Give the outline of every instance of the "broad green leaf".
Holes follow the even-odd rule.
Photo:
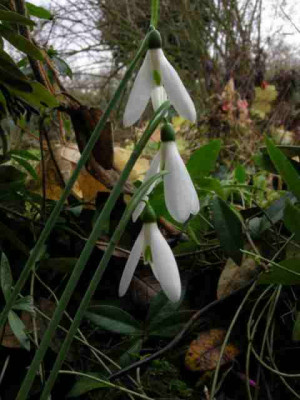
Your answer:
[[[249,227],[251,235],[254,239],[258,239],[262,233],[268,229],[274,224],[283,219],[286,202],[288,200],[291,202],[295,201],[294,196],[290,193],[285,193],[281,198],[276,200],[264,211],[264,215],[261,217],[255,217],[249,221]]]
[[[196,150],[192,155],[189,160],[187,164],[187,168],[193,180],[196,180],[200,178],[204,177],[208,175],[215,169],[215,165],[221,148],[221,140],[217,139],[218,140],[213,140],[209,143]]]
[[[300,341],[300,312],[297,312],[296,320],[294,326],[292,336],[293,341]]]
[[[235,169],[234,173],[236,181],[242,184],[244,184],[246,181],[247,176],[246,173],[245,169],[243,165],[239,164]]]
[[[59,102],[56,99],[44,86],[37,82],[32,82],[31,85],[33,90],[32,93],[26,93],[16,90],[12,90],[12,93],[28,102],[30,104],[39,108],[40,107],[42,106],[54,108],[59,106]]]
[[[189,319],[190,319],[191,315],[190,311],[178,311],[165,314],[159,314],[154,320],[153,318],[147,329],[149,336],[172,337],[176,335],[182,328]]]
[[[259,278],[258,283],[263,284],[273,284],[292,285],[296,285],[300,284],[300,258],[290,258],[292,259],[287,259],[278,263],[280,266],[272,265],[270,271],[261,274]]]
[[[127,312],[117,307],[108,305],[100,305],[98,306],[89,307],[89,311],[85,312],[85,317],[91,321],[100,328],[121,334],[130,335],[142,334],[141,324],[136,320]]]
[[[0,273],[1,283],[1,288],[6,302],[9,298],[11,293],[12,285],[13,281],[10,267],[9,262],[3,251],[1,254],[1,269]]]
[[[22,347],[29,351],[30,351],[30,341],[25,331],[26,328],[23,322],[20,318],[15,312],[11,310],[8,314],[8,321],[12,331],[20,343]]]
[[[40,161],[40,156],[38,156],[27,150],[12,150],[9,152],[11,155],[15,155],[19,157],[19,158],[23,158],[27,160],[38,161]]]
[[[284,213],[284,223],[290,232],[295,234],[295,239],[299,241],[300,241],[300,208],[294,205],[287,201]]]
[[[181,302],[173,303],[167,298],[163,291],[160,291],[151,301],[147,317],[147,321],[151,322],[154,321],[161,319],[161,316],[164,315],[174,312],[180,307]]]
[[[34,180],[38,180],[39,179],[37,173],[30,163],[24,159],[13,155],[12,158],[13,159],[21,166],[31,175]]]
[[[80,377],[74,385],[71,390],[67,395],[67,398],[74,397],[78,397],[92,390],[97,389],[110,387],[109,382],[106,385],[105,382],[100,382],[92,378],[86,377]],[[93,373],[86,373],[89,375],[99,379],[103,380],[107,379],[103,374]]]
[[[2,50],[0,50],[0,61],[1,67],[5,69],[5,68],[9,70],[9,72],[13,74],[18,78],[26,81],[29,83],[27,78],[25,74],[21,71],[14,61],[9,55],[8,53]]]
[[[10,11],[2,10],[0,10],[0,20],[19,24],[24,25],[34,26],[35,24],[34,22],[18,13]]]
[[[8,89],[13,89],[18,90],[21,92],[32,92],[32,88],[31,83],[27,81],[19,78],[12,72],[8,69],[0,65],[0,83],[1,83],[8,87]],[[0,62],[1,64],[1,59]]]
[[[30,2],[26,2],[26,6],[29,14],[38,18],[42,19],[46,19],[51,20],[53,17],[51,13],[46,9],[40,6],[37,6],[33,4]]]
[[[139,357],[140,352],[142,347],[143,339],[139,337],[134,339],[130,342],[130,346],[126,352],[121,355],[120,360],[120,364],[122,368],[123,368],[137,360]]]
[[[226,202],[219,197],[215,196],[212,201],[213,218],[214,224],[218,238],[219,238],[220,244],[225,254],[234,260],[236,264],[240,265],[242,260],[242,252],[239,250],[243,248],[243,234],[242,225],[240,220],[235,212],[230,208]]]
[[[292,165],[288,159],[273,143],[270,138],[266,138],[266,143],[269,154],[272,161],[282,178],[286,183],[290,191],[296,196],[299,201],[300,199],[300,175]]]
[[[39,49],[33,44],[28,40],[21,35],[20,35],[16,33],[12,30],[0,24],[0,36],[1,36],[10,43],[16,48],[21,51],[35,59],[43,61],[43,56]]]

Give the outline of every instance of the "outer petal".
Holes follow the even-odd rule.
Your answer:
[[[175,142],[169,142],[162,143],[164,152],[165,168],[169,173],[164,176],[164,190],[166,205],[168,210],[173,218],[179,222],[184,223],[190,216],[190,214],[196,214],[200,211],[200,206],[198,197],[192,181],[184,163],[179,153]]]
[[[137,75],[130,93],[126,106],[123,118],[123,123],[125,127],[131,126],[133,124],[138,120],[145,109],[148,102],[150,98],[152,86],[152,76],[150,58],[149,52],[147,52],[143,63]]]
[[[167,99],[167,95],[165,90],[163,86],[154,86],[151,92],[151,97],[152,105],[155,112]]]
[[[162,50],[160,49],[161,54],[160,57],[160,68],[162,76],[162,82],[165,88],[167,95],[178,114],[194,123],[195,123],[196,119],[196,112],[194,104],[190,97],[179,76],[176,71],[166,58]]]
[[[154,175],[159,172],[160,169],[161,151],[159,150],[153,159],[151,163],[150,167],[145,176],[143,182],[145,182],[149,179]],[[145,201],[148,200],[148,196],[151,192],[155,186],[156,183],[153,183],[149,188],[146,194],[146,195],[143,199],[138,205],[134,211],[132,215],[132,219],[134,223],[135,222],[142,212],[145,206]]]
[[[151,223],[151,248],[153,263],[151,266],[154,274],[158,280],[163,290],[169,299],[173,302],[179,301],[181,294],[181,284],[180,277],[176,261],[171,249],[163,236],[159,230],[156,223]]]
[[[143,227],[135,242],[131,252],[124,269],[121,279],[119,287],[119,296],[123,296],[126,292],[129,286],[136,268],[137,266],[143,250],[144,244],[144,229]]]

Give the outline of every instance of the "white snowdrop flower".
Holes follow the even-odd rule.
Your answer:
[[[151,207],[148,206],[143,214],[143,227],[136,240],[126,264],[121,279],[119,289],[119,296],[123,296],[126,292],[129,286],[141,256],[143,253],[144,259],[144,264],[150,264],[151,268],[156,279],[157,279],[166,295],[170,301],[175,302],[179,301],[181,294],[181,284],[180,277],[176,261],[172,251],[167,242],[161,233],[157,225],[155,214]]]
[[[150,34],[148,42],[148,49],[143,63],[137,75],[134,83],[124,112],[123,121],[125,127],[133,125],[141,116],[146,107],[151,96],[154,111],[168,98],[178,114],[194,123],[196,120],[196,112],[194,104],[183,84],[178,74],[166,58],[163,52],[160,34],[157,30],[153,30]]]
[[[153,159],[149,169],[144,179],[144,182],[161,170],[165,170],[169,173],[163,176],[164,188],[164,195],[167,209],[172,217],[177,221],[183,223],[188,220],[191,214],[196,215],[200,210],[200,206],[198,196],[192,181],[184,163],[180,155],[175,142],[175,132],[171,124],[167,123],[162,126],[161,131],[161,146],[157,154]],[[139,203],[132,216],[133,221],[135,222],[145,207],[145,201]],[[148,188],[147,197],[155,186],[155,183]]]

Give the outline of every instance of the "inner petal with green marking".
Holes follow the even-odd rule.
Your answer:
[[[161,85],[161,76],[159,71],[157,70],[153,70],[153,79],[156,85],[159,86]]]

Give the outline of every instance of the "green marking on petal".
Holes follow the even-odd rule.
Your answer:
[[[151,264],[152,262],[152,254],[150,246],[149,245],[145,248],[144,255],[144,264],[149,264],[147,263]]]
[[[157,70],[153,70],[153,79],[156,85],[159,86],[161,85],[161,76],[159,71]]]

